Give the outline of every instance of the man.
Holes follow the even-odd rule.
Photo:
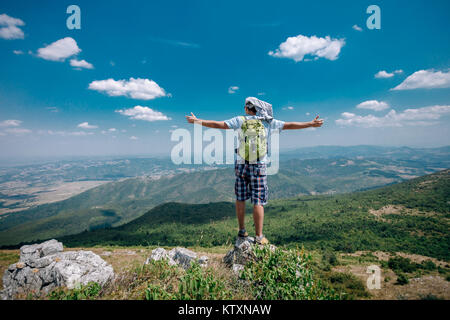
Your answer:
[[[272,130],[291,130],[322,126],[323,122],[318,115],[312,122],[284,122],[273,118],[272,107],[269,103],[265,102],[253,97],[247,97],[245,105],[245,112],[247,116],[235,117],[225,121],[218,121],[198,119],[192,112],[190,116],[186,116],[188,122],[201,125],[210,128],[240,130],[240,144],[236,151],[235,173],[236,175],[235,187],[236,201],[236,212],[239,225],[238,237],[248,237],[245,227],[245,201],[251,198],[253,205],[253,214],[257,244],[267,244],[268,240],[264,237],[263,233],[264,205],[267,204],[268,192],[266,169],[268,147],[264,145],[266,138],[270,136]],[[259,129],[264,127],[264,132]],[[257,132],[257,134],[253,134],[250,132]],[[241,133],[246,130],[245,134]]]

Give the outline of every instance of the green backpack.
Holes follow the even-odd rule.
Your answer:
[[[237,152],[241,158],[248,162],[253,163],[257,162],[264,157],[267,153],[268,148],[267,143],[266,131],[264,126],[261,120],[257,119],[248,119],[243,116],[243,120],[244,120],[238,135],[239,139],[239,147],[237,150]]]

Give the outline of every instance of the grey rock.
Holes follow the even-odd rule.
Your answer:
[[[191,266],[191,262],[197,260],[197,255],[196,253],[185,248],[182,248],[178,247],[173,249],[169,252],[169,255],[175,262],[186,270],[187,269]]]
[[[62,243],[54,239],[38,244],[29,245],[25,245],[20,248],[20,257],[19,261],[28,264],[29,261],[33,261],[40,258],[63,251],[63,247]]]
[[[233,264],[232,267],[233,273],[238,276],[243,269],[244,269],[244,265],[238,264]]]
[[[149,263],[153,260],[158,261],[162,259],[167,259],[170,266],[171,265],[176,265],[181,266],[184,270],[188,269],[193,261],[198,261],[202,267],[206,267],[208,263],[208,256],[201,256],[199,259],[196,253],[183,247],[178,247],[173,249],[168,252],[162,248],[157,248],[153,250],[151,256],[146,260],[145,264]]]
[[[209,259],[207,256],[201,256],[198,260],[199,264],[202,266],[207,266]]]
[[[242,237],[237,237],[235,245],[232,249],[228,251],[226,255],[224,256],[223,261],[227,266],[234,269],[234,265],[240,265],[244,266],[250,261],[254,260],[256,257],[253,251],[253,246],[258,244],[255,244],[255,239],[252,237],[240,238]],[[270,249],[273,251],[276,247],[274,245],[270,245]]]
[[[151,255],[145,262],[145,264],[149,264],[151,260],[158,261],[165,259],[168,261],[169,265],[176,265],[176,263],[169,255],[167,251],[163,248],[157,248],[153,250]]]
[[[40,244],[29,245],[21,247],[20,252],[20,259],[17,263],[10,265],[3,275],[3,283],[4,289],[0,294],[0,298],[4,300],[9,299],[14,299],[17,294],[26,294],[31,293],[37,296],[43,293],[46,294],[57,287],[64,286],[70,289],[74,288],[78,284],[86,285],[90,282],[96,282],[103,286],[114,279],[114,272],[111,266],[97,255],[91,251],[72,251],[62,252],[63,248],[62,243],[55,240],[51,240]]]

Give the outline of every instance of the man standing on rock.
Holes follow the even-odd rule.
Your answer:
[[[267,204],[268,196],[267,175],[266,171],[268,143],[268,138],[273,130],[279,130],[302,129],[312,127],[318,127],[322,126],[323,122],[318,115],[312,122],[284,122],[273,118],[272,105],[268,103],[253,97],[248,97],[245,101],[245,110],[246,116],[240,116],[224,121],[203,120],[196,117],[192,112],[190,116],[186,116],[188,122],[198,124],[210,128],[238,130],[239,146],[236,150],[235,172],[236,178],[235,184],[236,204],[236,212],[239,225],[239,229],[238,236],[244,238],[248,236],[245,227],[245,201],[250,199],[253,204],[253,214],[257,244],[268,244],[268,240],[264,237],[263,233],[264,205]]]

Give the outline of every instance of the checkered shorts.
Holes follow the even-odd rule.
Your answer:
[[[253,164],[240,164],[236,163],[235,166],[236,181],[235,182],[235,193],[238,201],[243,201],[247,200],[251,198],[251,202],[256,205],[263,205],[267,204],[268,192],[266,168],[266,164],[261,163]]]

